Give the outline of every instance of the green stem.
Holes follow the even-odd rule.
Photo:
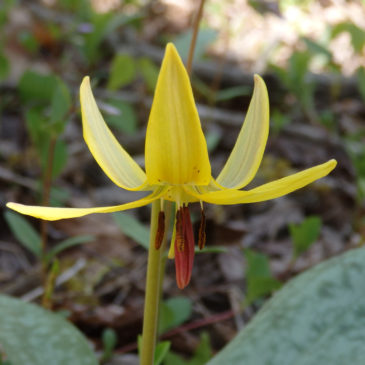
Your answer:
[[[161,271],[161,263],[164,250],[162,246],[159,250],[155,250],[154,243],[157,229],[158,219],[158,215],[160,211],[160,201],[158,200],[152,203],[151,223],[150,234],[150,241],[148,257],[148,261],[146,279],[146,285],[145,302],[143,324],[142,341],[141,358],[140,365],[152,365],[154,362],[154,356],[157,334],[158,316],[160,296],[160,287],[163,274]]]

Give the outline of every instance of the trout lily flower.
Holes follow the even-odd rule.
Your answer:
[[[7,203],[8,207],[20,213],[47,220],[55,220],[85,216],[94,213],[108,213],[140,207],[158,200],[162,201],[154,249],[159,249],[164,233],[164,217],[163,208],[165,200],[175,202],[176,208],[175,226],[169,256],[175,258],[176,275],[178,287],[183,289],[190,281],[194,256],[194,235],[188,208],[189,203],[197,202],[201,204],[202,217],[199,231],[198,244],[201,249],[205,242],[205,219],[202,202],[226,205],[266,201],[285,195],[327,175],[336,165],[336,160],[331,160],[322,164],[249,190],[240,190],[251,182],[255,175],[262,159],[269,132],[269,105],[267,89],[264,82],[260,76],[254,75],[254,91],[245,120],[235,145],[226,163],[216,179],[212,177],[206,141],[201,126],[187,72],[173,44],[168,44],[165,53],[157,83],[147,128],[145,144],[145,172],[139,166],[118,142],[104,121],[95,101],[90,85],[89,77],[85,77],[80,88],[83,136],[94,158],[109,178],[119,187],[132,191],[151,191],[144,198],[120,205],[104,207],[84,208],[68,208],[29,206],[15,203]]]

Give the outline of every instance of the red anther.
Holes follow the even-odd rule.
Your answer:
[[[203,209],[201,209],[201,219],[199,229],[198,241],[198,245],[200,250],[204,248],[205,247],[206,239],[206,219],[205,214]]]
[[[194,258],[194,251],[195,247],[193,229],[190,218],[190,214],[187,207],[181,207],[178,211],[176,215],[176,226],[175,249],[175,259],[176,279],[178,287],[182,289],[187,286],[190,281],[191,277]]]
[[[158,220],[158,224],[155,239],[155,249],[157,250],[160,248],[163,241],[165,230],[165,215],[164,211],[160,211],[159,213]]]

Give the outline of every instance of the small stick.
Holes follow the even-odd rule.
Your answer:
[[[188,74],[191,75],[191,72],[193,59],[199,28],[200,22],[202,17],[205,0],[201,0],[200,3],[197,15],[194,22],[193,27],[193,32],[189,50],[189,53],[186,67]]]

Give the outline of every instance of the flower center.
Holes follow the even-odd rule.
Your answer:
[[[176,281],[179,288],[182,289],[190,283],[195,252],[195,244],[193,227],[190,216],[189,208],[187,203],[179,204],[181,196],[175,196],[176,200],[177,208],[175,219],[175,232],[170,250],[173,249],[173,256],[169,258],[175,258]],[[165,233],[165,216],[162,203],[158,218],[158,219],[154,245],[157,250],[161,248]],[[201,217],[198,236],[198,245],[199,249],[204,249],[206,238],[206,219],[202,204],[201,206]],[[180,193],[177,189],[176,193]]]

